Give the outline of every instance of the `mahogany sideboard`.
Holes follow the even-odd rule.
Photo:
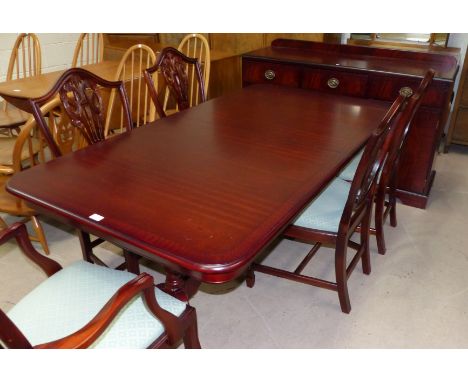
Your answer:
[[[454,80],[458,70],[457,56],[450,54],[334,44],[283,39],[276,39],[270,46],[244,54],[242,58],[242,72],[243,86],[261,83],[267,83],[309,89],[316,91],[391,102],[396,98],[399,92],[414,92],[428,69],[434,69],[436,74],[423,100],[422,106],[416,116],[401,157],[398,188],[398,197],[405,204],[425,209],[435,174],[434,160],[449,111],[453,90]]]

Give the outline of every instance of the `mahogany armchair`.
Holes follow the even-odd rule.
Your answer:
[[[64,269],[55,261],[39,254],[31,245],[24,224],[17,223],[0,233],[0,245],[13,238],[17,241],[24,254],[47,274],[48,278],[21,300],[6,314],[0,310],[0,347],[14,348],[153,348],[176,347],[182,339],[186,348],[200,348],[197,330],[196,312],[194,308],[154,287],[153,277],[145,273],[136,276],[130,273],[107,268],[81,261],[76,262]]]
[[[120,102],[123,108],[123,116],[125,123],[125,131],[130,131],[133,127],[127,95],[122,81],[107,81],[82,68],[72,68],[63,73],[54,86],[47,94],[29,101],[35,119],[54,157],[59,157],[71,150],[77,149],[103,141],[106,137],[105,130],[105,124],[106,106],[101,95],[102,89],[115,90],[120,98]],[[62,135],[57,133],[46,121],[45,115],[41,112],[41,107],[55,98],[59,98],[61,111],[66,115],[66,124],[61,125],[61,131],[77,131],[76,137],[80,142],[74,141],[65,152],[64,147],[59,140]],[[78,230],[84,257],[87,261],[105,265],[94,253],[93,249],[105,240],[98,238],[92,241],[89,234]],[[124,256],[127,258],[132,255],[124,251]],[[126,267],[125,263],[118,268]]]
[[[199,61],[195,58],[188,57],[176,49],[171,47],[166,47],[160,52],[154,65],[144,71],[144,76],[157,112],[162,119],[168,115],[165,109],[166,102],[160,99],[159,89],[167,89],[176,106],[176,110],[184,110],[206,101],[204,84],[201,72]],[[161,80],[159,86],[155,85],[153,78],[153,74],[157,72]]]
[[[284,237],[302,241],[314,246],[294,271],[275,268],[266,265],[253,263],[248,270],[246,282],[249,287],[253,287],[255,280],[255,271],[272,275],[334,291],[338,293],[341,310],[348,314],[351,310],[347,281],[357,264],[361,259],[364,274],[370,274],[371,268],[369,245],[369,233],[370,221],[377,180],[388,151],[391,136],[395,121],[400,115],[406,99],[400,95],[395,101],[369,139],[365,147],[363,155],[358,165],[356,175],[351,183],[338,178],[334,179],[303,211],[289,227],[283,233]],[[316,253],[322,244],[335,247],[334,267],[335,271],[335,282],[302,274],[303,270]],[[351,237],[358,226],[362,227],[360,234],[360,243],[352,242]],[[348,264],[347,258],[347,250],[349,246],[357,252]]]
[[[377,245],[379,254],[385,254],[386,250],[384,231],[384,223],[390,214],[390,225],[395,228],[397,224],[396,209],[396,191],[398,180],[399,159],[405,146],[406,139],[413,123],[414,118],[422,102],[424,95],[434,76],[435,72],[431,69],[426,74],[415,93],[409,97],[402,118],[398,121],[399,127],[396,128],[389,154],[381,175],[378,180],[378,186],[375,201],[375,217],[374,215],[375,227],[370,227],[370,233],[376,236]],[[339,178],[351,182],[354,178],[359,161],[362,156],[363,151],[360,151],[344,170],[340,173]]]

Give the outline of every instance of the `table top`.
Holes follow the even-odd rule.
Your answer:
[[[25,99],[36,98],[44,95],[51,89],[58,79],[66,70],[61,70],[40,74],[42,75],[33,76],[25,78],[12,80],[0,83],[0,96],[7,97],[11,97],[19,99]],[[118,61],[103,61],[96,64],[82,65],[83,68],[107,80],[113,80],[119,63]]]
[[[256,85],[206,102],[198,106],[33,168],[14,175],[7,187],[10,192],[27,200],[37,209],[160,263],[206,282],[226,282],[241,274],[258,253],[276,237],[342,168],[363,145],[388,108],[388,103],[334,95],[271,85]],[[105,217],[99,223],[91,219],[93,213]]]

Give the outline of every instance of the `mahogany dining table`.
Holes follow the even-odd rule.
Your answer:
[[[201,282],[218,283],[227,282],[243,274],[259,253],[271,243],[341,170],[362,147],[389,107],[389,103],[271,85],[255,85],[206,102],[198,106],[159,120],[14,175],[6,187],[8,191],[24,200],[39,212],[100,237],[145,258],[163,265],[167,272],[164,289],[171,293],[193,295]]]

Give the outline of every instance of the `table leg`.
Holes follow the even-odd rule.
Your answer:
[[[166,278],[165,283],[158,284],[158,287],[165,292],[177,298],[182,301],[187,301],[197,292],[199,287],[201,283],[200,281],[185,275],[178,273],[166,268]]]

